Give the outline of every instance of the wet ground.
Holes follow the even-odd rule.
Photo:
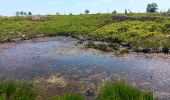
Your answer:
[[[156,95],[160,97],[164,97],[168,98],[170,95],[170,56],[161,54],[150,54],[152,55],[144,54],[138,54],[136,53],[123,55],[118,57],[113,55],[104,53],[93,49],[86,49],[83,45],[77,44],[77,40],[67,37],[47,37],[45,38],[41,38],[19,42],[13,43],[4,43],[0,44],[0,80],[12,79],[23,80],[31,80],[47,78],[48,76],[47,82],[61,82],[58,84],[64,85],[65,81],[69,81],[71,80],[77,82],[88,82],[94,84],[98,84],[106,80],[116,80],[122,78],[126,79],[133,84],[137,85],[142,88],[147,89],[153,90]],[[60,77],[56,79],[54,76]]]

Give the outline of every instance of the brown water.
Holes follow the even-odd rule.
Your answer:
[[[45,77],[53,75],[58,74],[66,79],[71,80],[78,81],[76,82],[82,81],[86,81],[92,83],[97,84],[103,80],[114,80],[122,77],[135,84],[145,89],[149,89],[154,90],[157,96],[169,97],[170,91],[170,56],[161,54],[158,55],[154,54],[150,55],[146,54],[137,54],[135,53],[122,56],[119,57],[108,54],[103,53],[92,49],[86,49],[81,45],[77,45],[77,40],[67,37],[45,37],[47,38],[42,38],[30,40],[14,43],[6,43],[0,44],[0,80],[10,79],[27,80],[32,80],[38,77]]]

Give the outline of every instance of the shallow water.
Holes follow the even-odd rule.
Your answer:
[[[109,79],[114,80],[122,77],[126,79],[132,83],[137,85],[145,89],[153,89],[156,94],[162,96],[169,96],[170,90],[170,57],[166,55],[159,55],[151,54],[153,55],[143,54],[138,54],[134,53],[118,57],[95,50],[91,49],[86,49],[81,45],[77,45],[77,40],[67,37],[45,37],[47,38],[42,38],[30,40],[14,43],[6,43],[0,44],[0,80],[11,79],[26,80],[30,80],[34,79],[38,77],[45,77],[57,74],[69,80],[73,80],[78,82],[81,81],[87,81],[91,83],[97,84],[103,80]]]

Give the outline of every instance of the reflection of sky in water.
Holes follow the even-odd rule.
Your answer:
[[[162,90],[166,91],[170,91],[170,88],[166,88],[170,85],[170,63],[166,61],[160,59],[154,58],[146,58],[145,56],[131,55],[123,57],[118,57],[106,55],[96,52],[88,50],[82,49],[73,45],[75,43],[66,41],[60,41],[38,42],[29,42],[17,44],[5,49],[0,51],[0,78],[9,78],[26,79],[30,79],[43,76],[50,75],[57,73],[63,74],[69,72],[73,72],[73,74],[87,74],[89,70],[101,70],[99,74],[104,74],[101,72],[105,72],[111,75],[111,74],[116,73],[129,76],[133,80],[141,80],[150,84],[156,88]],[[86,77],[81,77],[84,78]]]

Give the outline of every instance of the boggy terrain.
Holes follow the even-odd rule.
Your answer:
[[[170,37],[170,18],[168,14],[158,14],[143,13],[139,14],[103,14],[81,15],[67,15],[45,16],[40,16],[18,17],[0,17],[0,42],[16,41],[33,38],[35,37],[52,36],[58,35],[69,36],[80,39],[80,43],[89,39],[91,44],[86,47],[91,47],[106,51],[113,51],[117,53],[137,52],[152,53],[169,53],[170,43],[169,45]],[[103,43],[98,45],[94,45],[93,41],[107,42],[107,44]],[[37,20],[33,17],[38,17]]]
[[[1,82],[12,79],[23,82],[23,81],[30,82],[34,85],[33,90],[38,90],[38,95],[37,100],[42,100],[43,97],[46,100],[54,96],[62,95],[64,93],[75,93],[86,94],[86,92],[92,91],[93,96],[89,96],[94,99],[97,95],[98,97],[99,86],[105,82],[119,80],[123,80],[141,89],[149,91],[153,91],[155,98],[168,99],[170,95],[169,80],[170,75],[169,72],[170,66],[169,62],[170,58],[168,55],[160,54],[150,54],[152,55],[134,53],[130,54],[126,54],[121,56],[115,56],[109,53],[99,51],[92,49],[85,48],[84,45],[78,43],[77,44],[78,40],[68,37],[62,37],[58,36],[56,37],[48,37],[32,39],[19,42],[5,43],[0,44],[0,78]],[[153,100],[151,99],[145,99],[148,100]],[[139,95],[136,97],[140,97]],[[113,88],[112,87],[107,88]]]
[[[93,14],[89,15],[68,15],[46,16],[12,17],[0,17],[0,76],[0,98],[1,100],[21,98],[25,100],[35,99],[39,100],[46,99],[62,100],[70,100],[65,98],[70,98],[80,100],[88,99],[89,100],[93,99],[102,100],[107,97],[111,99],[118,97],[118,100],[122,97],[133,98],[152,100],[154,95],[155,98],[168,100],[170,98],[169,77],[169,68],[170,70],[169,61],[170,45],[170,16],[167,14]],[[103,83],[110,82],[122,79],[136,87],[132,87],[123,83],[107,84],[103,88],[101,87]],[[133,52],[154,53],[160,53],[160,54],[150,54],[152,55],[137,53]],[[21,84],[17,82],[29,82],[34,85]],[[17,81],[16,83],[4,82],[11,79]],[[67,93],[77,93],[81,95],[71,94],[64,94]],[[98,49],[106,52],[98,51],[90,48]],[[143,92],[143,90],[148,90],[154,92]],[[112,55],[112,53],[118,55],[119,57]],[[130,54],[120,55],[123,53],[128,53]],[[39,94],[35,96],[34,92]],[[59,36],[57,37],[50,37],[52,36]],[[67,37],[60,37],[62,36],[69,36]],[[110,89],[114,90],[116,91],[110,91]],[[166,55],[162,54],[161,53],[165,53]],[[38,17],[38,19],[33,18]]]

